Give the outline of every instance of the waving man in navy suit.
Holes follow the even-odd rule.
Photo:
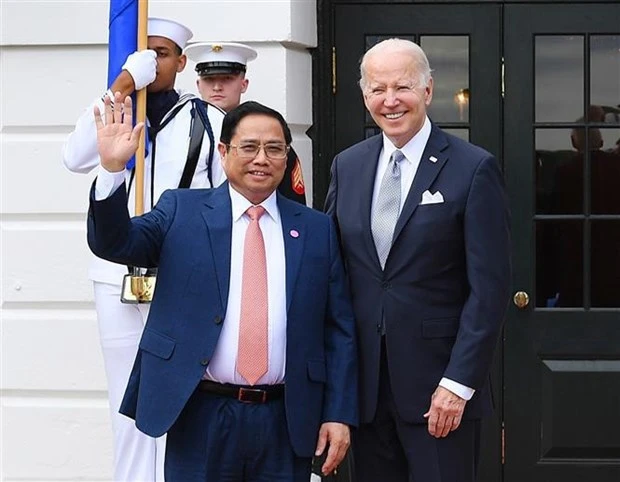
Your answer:
[[[441,131],[425,115],[433,95],[433,81],[427,57],[418,45],[401,39],[388,39],[372,47],[362,59],[360,84],[366,108],[383,132],[340,152],[333,161],[326,210],[336,219],[353,298],[360,353],[360,426],[352,438],[357,482],[472,482],[475,477],[480,418],[491,410],[488,374],[508,300],[510,274],[509,219],[502,177],[497,160],[487,151]]]
[[[353,315],[333,221],[328,216],[282,197],[275,191],[284,174],[292,133],[279,113],[256,102],[247,102],[229,112],[224,119],[219,150],[228,181],[217,189],[165,191],[152,212],[132,220],[127,212],[123,168],[136,149],[141,125],[131,128],[131,98],[122,100],[119,93],[112,108],[108,99],[105,106],[105,127],[96,111],[99,151],[103,168],[92,190],[88,229],[89,244],[96,255],[118,263],[159,268],[155,295],[120,412],[134,419],[139,430],[155,437],[168,433],[164,475],[167,482],[273,481],[309,481],[312,456],[328,451],[322,472],[332,472],[344,456],[349,444],[349,426],[357,424],[357,370]]]

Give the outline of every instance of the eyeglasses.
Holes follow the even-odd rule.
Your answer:
[[[286,159],[290,150],[290,146],[282,143],[257,144],[253,143],[246,143],[237,145],[227,144],[227,148],[234,148],[238,157],[245,160],[251,160],[257,157],[261,149],[262,148],[266,157],[273,160],[281,160]]]

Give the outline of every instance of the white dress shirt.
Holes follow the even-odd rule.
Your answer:
[[[401,192],[400,211],[401,211],[411,188],[422,156],[431,133],[431,125],[430,120],[426,117],[423,125],[416,135],[399,150],[404,154],[405,158],[400,162],[401,174]],[[397,149],[384,133],[383,136],[383,147],[379,157],[376,173],[372,201],[372,210],[374,211],[380,188],[383,177],[388,166],[389,160],[393,152]],[[444,377],[439,381],[439,385],[454,393],[465,400],[470,400],[476,390]]]
[[[258,380],[257,384],[277,384],[284,383],[286,346],[286,270],[284,244],[282,225],[275,192],[260,204],[266,211],[259,221],[265,244],[268,293],[268,372]],[[216,382],[248,385],[247,381],[236,371],[241,301],[243,257],[245,234],[251,218],[244,212],[253,204],[229,185],[232,208],[232,237],[229,293],[226,314],[222,329],[213,357],[206,370],[205,378]]]
[[[102,165],[96,178],[95,187],[95,200],[99,201],[109,197],[125,182],[126,170],[124,170],[117,172],[108,172]]]
[[[430,136],[431,126],[430,120],[426,117],[424,124],[420,130],[409,142],[399,149],[406,157],[400,162],[401,176],[401,199],[399,212],[401,210],[412,185],[416,173],[424,150]],[[374,185],[372,204],[372,209],[374,212],[382,180],[387,169],[390,158],[393,152],[397,149],[384,133],[383,136],[383,148],[379,156]]]

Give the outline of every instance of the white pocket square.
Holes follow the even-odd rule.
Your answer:
[[[433,195],[429,190],[427,190],[423,192],[422,196],[422,200],[420,204],[420,205],[433,204],[437,204],[445,202],[443,196],[440,191],[436,191]]]

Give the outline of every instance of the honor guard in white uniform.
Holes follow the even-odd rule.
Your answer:
[[[144,200],[145,211],[150,210],[164,190],[179,187],[204,188],[219,186],[225,179],[217,149],[224,113],[217,107],[201,100],[191,93],[184,93],[174,89],[176,75],[184,69],[187,59],[181,52],[193,34],[188,28],[172,20],[149,18],[148,23],[148,49],[129,55],[121,72],[105,95],[114,100],[113,92],[120,92],[123,98],[142,88],[147,87],[147,153],[145,161]],[[89,277],[94,283],[95,304],[106,373],[114,439],[114,480],[118,482],[153,482],[163,480],[164,438],[153,439],[138,431],[133,420],[117,413],[126,387],[148,311],[148,304],[123,304],[120,300],[122,277],[128,273],[127,267],[94,258],[89,269]],[[103,113],[103,99],[97,99],[84,112],[64,145],[63,158],[65,166],[73,172],[87,173],[100,166],[93,110],[96,104]],[[127,169],[126,184],[129,191],[129,207],[132,214],[135,207],[133,169]]]
[[[240,105],[241,95],[245,93],[249,84],[249,80],[246,76],[247,63],[257,58],[257,52],[249,46],[241,43],[211,42],[198,42],[188,45],[185,51],[188,58],[196,63],[195,69],[198,75],[197,87],[202,99],[216,105],[227,112]],[[288,155],[286,171],[278,190],[283,196],[306,205],[305,189],[301,165],[296,152],[291,148]]]

